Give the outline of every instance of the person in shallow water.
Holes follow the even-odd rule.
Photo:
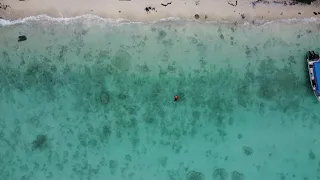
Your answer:
[[[180,98],[178,97],[180,96],[176,95],[174,97],[174,103]]]
[[[319,58],[319,55],[317,54],[313,51],[311,53],[309,50],[309,55],[311,59]]]

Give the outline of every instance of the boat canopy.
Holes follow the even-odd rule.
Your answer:
[[[313,66],[314,75],[316,83],[316,89],[317,93],[320,93],[320,62],[315,62]]]

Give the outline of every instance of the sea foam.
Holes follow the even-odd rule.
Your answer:
[[[72,23],[82,21],[86,21],[90,23],[100,23],[116,25],[127,24],[148,24],[153,23],[174,22],[178,21],[185,22],[197,22],[201,23],[202,21],[195,20],[191,19],[184,19],[176,17],[172,17],[164,18],[158,20],[148,21],[133,21],[128,19],[120,18],[114,19],[116,18],[103,18],[99,16],[90,14],[80,15],[82,16],[68,17],[51,17],[47,15],[40,15],[27,17],[15,20],[10,21],[5,19],[0,19],[0,27],[14,25],[18,24],[22,24],[40,21],[46,22],[65,23]],[[312,17],[310,18],[296,18],[288,19],[268,20],[264,20],[244,21],[237,24],[250,25],[265,25],[275,23],[286,23],[290,24],[299,23],[320,23],[320,18]],[[216,24],[230,24],[236,22],[226,21],[206,21],[203,23]]]

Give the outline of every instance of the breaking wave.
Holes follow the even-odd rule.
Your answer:
[[[213,24],[220,23],[226,24],[235,23],[230,21],[206,21],[204,22],[196,20],[190,19],[184,19],[176,17],[171,17],[159,19],[159,20],[139,22],[140,21],[132,21],[128,19],[120,18],[116,19],[112,18],[103,18],[99,16],[88,14],[79,16],[73,17],[51,17],[47,15],[42,15],[32,16],[20,19],[9,21],[11,20],[0,19],[0,27],[13,25],[30,23],[34,22],[43,21],[41,22],[70,23],[81,22],[85,21],[89,23],[100,23],[117,25],[126,24],[144,24],[153,23],[174,22],[178,21],[183,22],[193,22]],[[271,20],[273,21],[267,20],[241,21],[238,21],[238,24],[251,25],[265,25],[275,23],[286,23],[290,24],[295,23],[320,23],[320,18],[312,17],[310,18],[299,18],[287,19]]]

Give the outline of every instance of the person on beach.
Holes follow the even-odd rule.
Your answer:
[[[174,97],[174,103],[180,98],[178,97],[180,96],[176,95]]]

